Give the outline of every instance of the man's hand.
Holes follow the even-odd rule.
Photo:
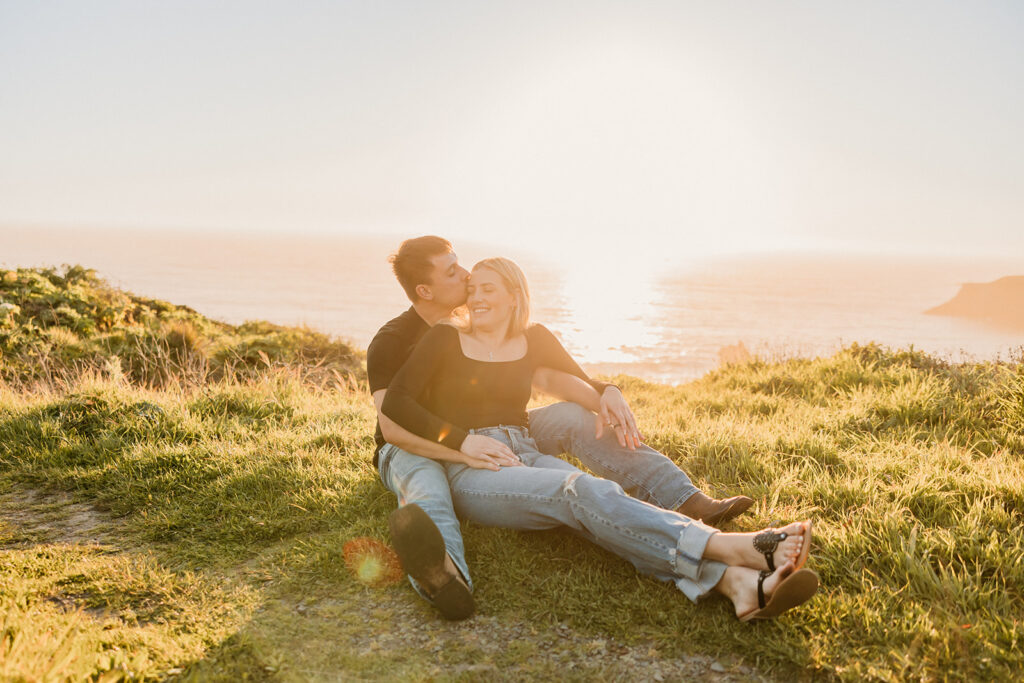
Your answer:
[[[633,413],[618,387],[608,386],[602,394],[600,402],[600,411],[596,418],[596,437],[600,439],[604,432],[605,424],[613,429],[620,446],[634,450],[641,445],[642,437],[638,430]]]
[[[498,470],[503,466],[522,466],[521,462],[507,445],[496,439],[484,435],[470,434],[464,440],[460,448],[461,452],[466,456],[463,462],[471,468]]]

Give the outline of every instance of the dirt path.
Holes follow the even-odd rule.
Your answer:
[[[512,621],[479,615],[463,622],[447,622],[422,609],[409,591],[406,595],[387,592],[358,611],[367,624],[381,623],[381,627],[364,629],[351,634],[344,645],[363,656],[404,649],[440,655],[444,651],[461,650],[474,652],[473,662],[446,667],[437,666],[430,674],[439,677],[466,675],[472,680],[549,680],[553,673],[563,680],[638,681],[768,681],[749,668],[721,662],[706,656],[664,657],[649,645],[626,645],[611,638],[599,638],[581,633],[563,624],[552,627],[536,627],[525,621]],[[295,608],[310,619],[331,618],[340,609],[351,610],[351,603],[344,605],[325,601],[309,605],[300,604]],[[333,680],[331,672],[307,670],[309,677]]]
[[[355,588],[360,597],[305,601],[270,593],[242,630],[259,640],[275,665],[261,672],[270,679],[327,681],[390,678],[404,670],[429,678],[483,680],[546,680],[556,676],[562,680],[645,681],[693,680],[726,681],[770,680],[749,668],[705,656],[664,657],[649,645],[631,645],[578,632],[564,624],[537,626],[523,620],[511,621],[483,615],[458,623],[444,621],[403,586],[389,589]],[[76,502],[67,494],[21,489],[0,494],[0,553],[41,544],[100,545],[109,553],[130,552],[117,521],[88,503]],[[459,653],[460,664],[438,665],[442,654]],[[245,581],[242,571],[229,581]],[[173,676],[183,670],[175,668],[165,672]],[[351,587],[338,593],[354,595]],[[386,667],[397,666],[392,676]]]
[[[62,493],[50,493],[32,489],[19,489],[0,494],[0,547],[15,547],[30,543],[94,544],[109,544],[115,541],[116,523],[103,513],[87,503],[74,502],[70,495]]]

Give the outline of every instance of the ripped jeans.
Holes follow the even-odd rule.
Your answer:
[[[561,459],[540,453],[526,429],[516,426],[500,426],[470,430],[499,440],[510,446],[525,466],[503,468],[498,471],[471,468],[463,464],[445,463],[455,510],[461,519],[489,526],[534,530],[566,526],[583,537],[632,563],[640,572],[674,584],[693,602],[707,593],[721,580],[727,566],[722,563],[701,559],[708,540],[716,530],[697,521],[628,496],[619,484],[587,474]]]

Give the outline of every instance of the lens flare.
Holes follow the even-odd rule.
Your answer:
[[[343,547],[343,552],[345,564],[359,582],[372,587],[382,587],[401,582],[403,574],[397,555],[391,547],[373,538],[361,537],[347,541]]]

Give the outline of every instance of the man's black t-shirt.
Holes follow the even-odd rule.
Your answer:
[[[395,375],[411,354],[416,345],[430,328],[412,306],[409,309],[380,328],[367,349],[367,373],[371,394],[388,387]],[[385,442],[378,420],[375,433],[376,447],[373,464],[377,465],[377,453]]]
[[[431,328],[411,306],[407,311],[382,326],[371,342],[367,350],[367,373],[371,393],[388,388],[395,376],[408,359],[419,342]],[[563,367],[556,367],[577,376],[591,384],[601,394],[610,384],[590,379],[563,349],[564,358],[559,359],[559,363],[568,363]],[[373,461],[376,467],[380,448],[386,443],[378,421],[375,432],[376,447]],[[555,339],[555,343],[561,350],[561,346]]]

